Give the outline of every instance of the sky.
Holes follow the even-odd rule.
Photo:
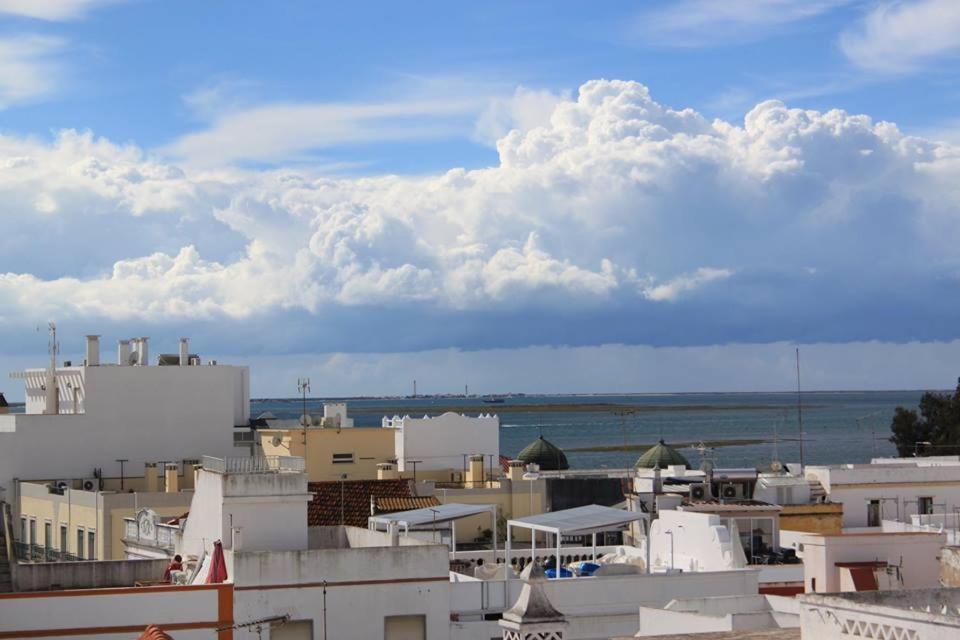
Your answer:
[[[125,0],[0,0],[0,373],[45,362],[47,321],[57,321],[63,359],[82,359],[83,334],[101,334],[106,360],[120,337],[150,335],[153,353],[174,352],[181,334],[204,356],[251,365],[254,396],[293,396],[298,376],[311,375],[316,395],[406,394],[417,377],[420,392],[575,392],[772,390],[795,386],[794,349],[800,346],[807,386],[822,389],[951,388],[960,372],[960,6],[954,0],[678,0],[667,2],[340,3]],[[19,382],[0,386],[13,400],[23,398]]]

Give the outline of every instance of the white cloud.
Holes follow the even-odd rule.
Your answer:
[[[729,269],[705,268],[698,269],[693,273],[679,276],[663,284],[646,286],[642,289],[643,295],[648,299],[656,301],[673,301],[686,292],[694,291],[700,287],[715,281],[728,278],[733,275],[733,271]]]
[[[559,95],[546,90],[533,90],[521,86],[516,88],[513,95],[507,98],[494,98],[480,115],[476,124],[476,137],[481,141],[491,145],[515,128],[523,133],[535,127],[547,124],[555,108],[561,101],[569,99],[569,95]]]
[[[885,72],[902,72],[914,70],[924,63],[936,58],[960,53],[960,4],[954,0],[916,0],[909,2],[884,3],[873,9],[856,29],[846,31],[841,37],[841,47],[850,60],[859,66],[869,70]]]
[[[960,238],[960,149],[902,134],[894,125],[838,110],[817,113],[768,100],[749,110],[740,126],[660,104],[637,82],[589,81],[537,123],[513,129],[497,142],[500,164],[480,170],[453,169],[438,176],[333,178],[293,170],[179,169],[138,149],[66,131],[51,143],[0,137],[0,220],[7,232],[0,242],[6,275],[0,276],[3,327],[50,317],[184,323],[225,319],[243,325],[269,316],[284,335],[314,331],[335,340],[387,343],[398,349],[427,345],[529,344],[531,340],[589,342],[642,340],[665,344],[711,341],[775,340],[797,331],[828,341],[866,337],[936,339],[960,317],[955,274],[960,271],[955,249]],[[251,132],[264,146],[293,138],[292,126],[274,143],[265,132]],[[876,312],[888,305],[911,310],[909,317]],[[374,119],[393,108],[358,116]]]
[[[120,3],[125,0],[0,0],[0,14],[4,14],[51,21],[66,21],[81,18],[93,10],[107,5]]]
[[[190,165],[206,167],[248,162],[280,162],[314,150],[331,148],[343,144],[393,140],[443,138],[452,136],[465,126],[458,123],[478,112],[483,104],[474,98],[435,99],[353,104],[318,103],[314,104],[270,104],[218,113],[208,129],[185,135],[164,148],[163,152]],[[211,102],[217,103],[221,98],[220,93],[207,91],[189,96],[188,103],[210,114]]]
[[[50,94],[58,88],[60,72],[59,58],[66,44],[61,38],[35,35],[22,35],[24,36],[0,37],[0,110],[19,104],[30,102]]]
[[[851,1],[849,0],[679,0],[667,3],[664,7],[643,11],[632,24],[631,34],[643,43],[675,47],[700,47],[720,44],[737,43],[769,37],[776,29],[788,24],[817,17]]]

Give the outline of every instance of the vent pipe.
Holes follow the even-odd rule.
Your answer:
[[[179,341],[179,366],[189,366],[189,345],[188,338],[182,337]]]
[[[99,335],[86,335],[86,366],[99,366],[100,362]]]
[[[130,340],[118,340],[118,349],[117,364],[121,366],[126,366],[130,364],[131,346]]]

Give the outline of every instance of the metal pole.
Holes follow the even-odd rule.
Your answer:
[[[803,473],[804,467],[804,437],[802,421],[801,383],[800,374],[799,347],[796,347],[796,363],[797,385],[797,407],[798,417],[799,439],[799,450],[801,474]]]
[[[120,465],[120,486],[121,492],[124,488],[124,482],[125,478],[124,473],[124,465],[129,459],[115,459]]]
[[[322,605],[323,621],[322,625],[323,629],[323,640],[327,640],[327,581],[323,579],[322,584]]]

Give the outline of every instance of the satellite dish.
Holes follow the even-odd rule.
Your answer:
[[[770,466],[772,471],[778,473],[783,470],[783,464],[778,460],[773,460]]]
[[[129,355],[128,360],[128,364],[132,366],[137,364],[138,360],[137,352],[133,352]]]
[[[275,447],[279,447],[282,443],[282,437],[279,435],[274,435],[271,441],[273,446]]]

